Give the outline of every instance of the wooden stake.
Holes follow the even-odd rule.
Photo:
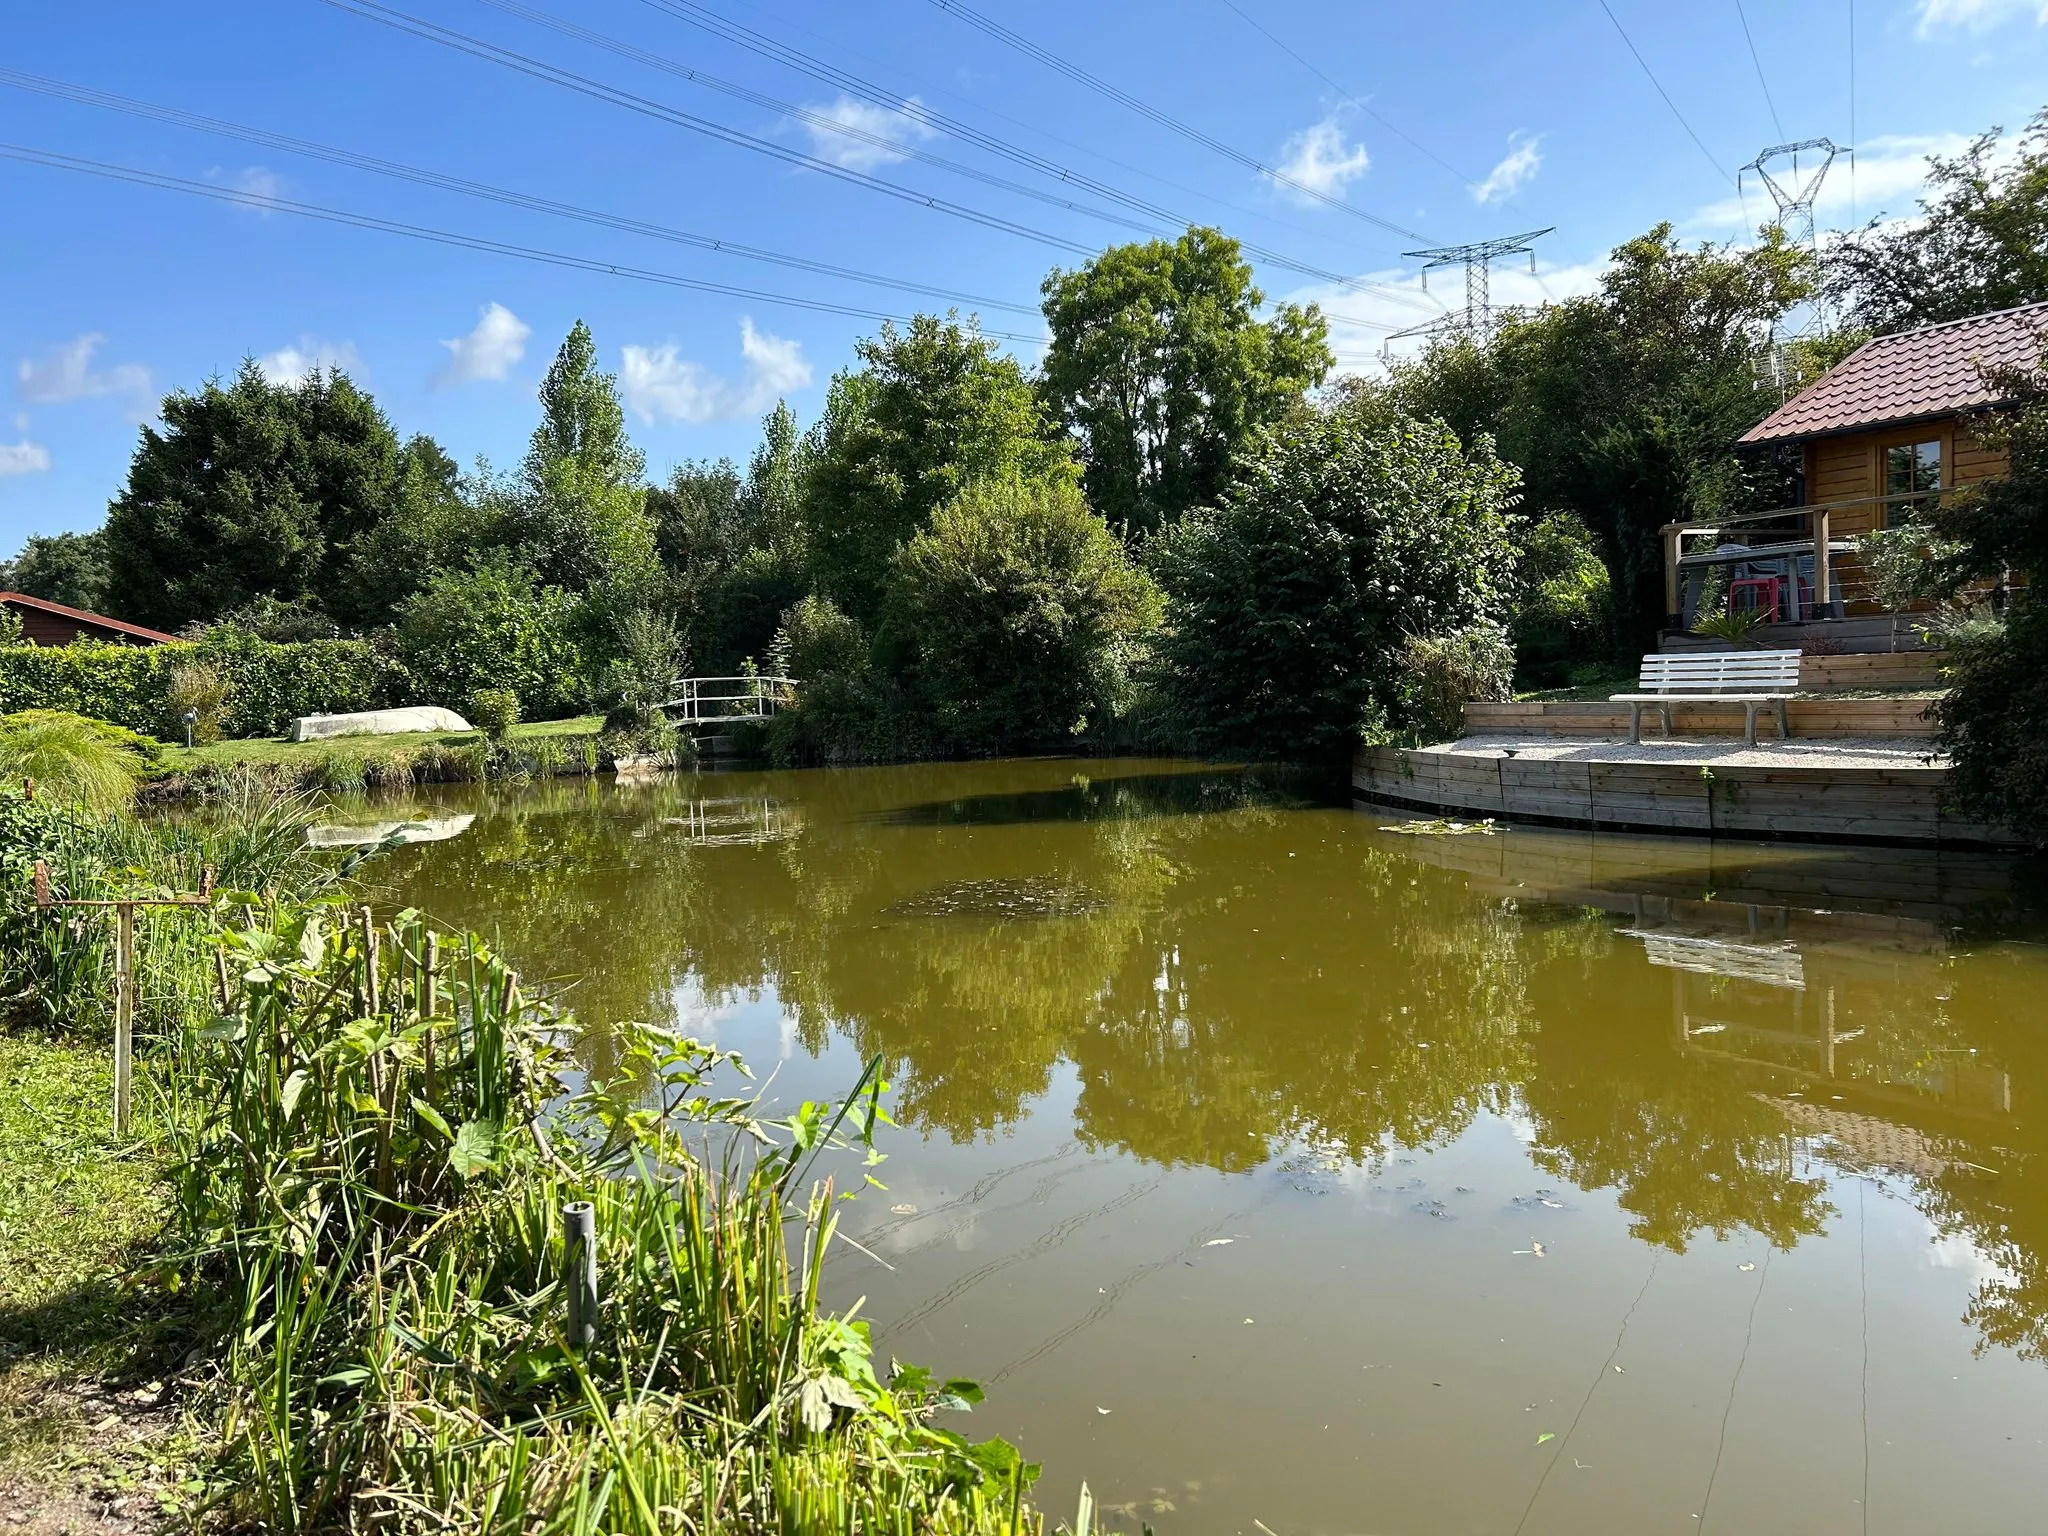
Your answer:
[[[125,1138],[128,1132],[131,1111],[133,1034],[135,1003],[135,946],[134,903],[122,902],[116,908],[114,1043],[114,1090],[113,1127],[116,1139]]]

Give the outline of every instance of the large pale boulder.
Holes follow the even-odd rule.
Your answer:
[[[449,709],[429,706],[302,717],[295,720],[289,736],[290,741],[299,742],[357,735],[466,732],[474,729],[463,717]]]

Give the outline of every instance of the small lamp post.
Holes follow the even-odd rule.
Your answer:
[[[185,735],[185,745],[188,750],[193,747],[194,729],[197,718],[197,709],[188,708],[183,714],[182,719]]]

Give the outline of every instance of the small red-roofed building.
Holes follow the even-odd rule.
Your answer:
[[[176,641],[177,636],[101,614],[17,592],[0,592],[0,605],[21,620],[24,638],[31,644],[49,647],[62,646],[83,639],[120,644],[153,645]]]
[[[1699,618],[1703,600],[1766,610],[1767,621],[1755,637],[1766,644],[1830,640],[1856,650],[1885,609],[1872,598],[1857,557],[1858,540],[1929,504],[1938,494],[2005,473],[2006,455],[1972,435],[1972,423],[2001,404],[1992,376],[2003,370],[2036,368],[2048,346],[2048,303],[2038,303],[1873,338],[1742,436],[1742,445],[1794,447],[1801,456],[1803,505],[1722,520],[1716,524],[1673,524],[1664,528],[1667,628],[1675,640]]]

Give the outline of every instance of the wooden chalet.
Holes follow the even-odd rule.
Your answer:
[[[1794,445],[1802,457],[1803,504],[1704,524],[1672,524],[1664,528],[1667,632],[1674,640],[1692,628],[1707,598],[1765,613],[1758,640],[1783,644],[1825,638],[1848,650],[1863,649],[1886,625],[1875,621],[1886,611],[1870,597],[1857,557],[1858,541],[1949,490],[2004,473],[2005,456],[1971,436],[1970,421],[2000,404],[1986,371],[2037,366],[2048,343],[2048,302],[1873,338],[1742,436],[1743,445]]]
[[[33,645],[50,647],[61,646],[83,639],[120,644],[153,645],[176,641],[174,635],[22,593],[0,591],[0,605],[20,618],[25,639]]]

